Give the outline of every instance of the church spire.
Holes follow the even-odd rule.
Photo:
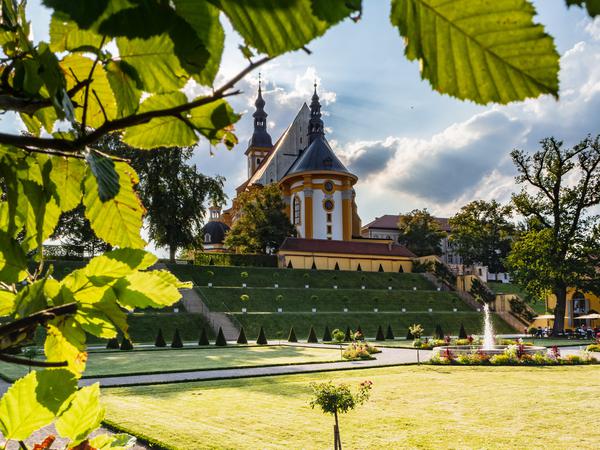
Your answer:
[[[309,130],[308,134],[309,138],[309,145],[319,136],[324,136],[324,125],[322,119],[321,106],[317,92],[317,84],[315,81],[314,86],[314,92],[311,101],[310,109],[311,111],[311,117],[309,121]]]
[[[267,114],[264,109],[265,105],[265,101],[262,96],[262,82],[259,73],[259,80],[258,95],[255,102],[256,111],[253,113],[254,121],[254,131],[249,143],[249,147],[272,147],[272,141],[270,136],[267,131]]]

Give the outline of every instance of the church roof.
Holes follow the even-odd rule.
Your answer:
[[[209,221],[202,229],[201,236],[205,244],[219,244],[223,243],[226,233],[231,229],[225,223],[218,221]],[[210,236],[210,243],[204,240],[207,234]]]
[[[398,229],[398,222],[401,215],[384,215],[377,218],[363,227],[363,229]],[[450,232],[451,230],[448,218],[442,218],[436,217],[434,218],[440,227],[442,231]]]
[[[405,247],[397,244],[387,243],[356,241],[347,241],[297,238],[287,237],[280,247],[280,251],[296,251],[312,253],[355,254],[385,256],[392,256],[413,258],[417,256]]]
[[[288,171],[286,176],[297,173],[312,171],[330,171],[350,173],[343,164],[337,157],[329,145],[324,136],[318,135],[313,141],[301,154]]]

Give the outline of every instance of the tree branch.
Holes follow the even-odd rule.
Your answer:
[[[15,320],[6,324],[0,326],[0,337],[5,336],[11,333],[25,330],[34,325],[39,324],[43,324],[50,320],[51,320],[58,316],[72,314],[76,313],[77,307],[77,303],[69,303],[67,304],[50,308],[35,313],[20,319]]]
[[[23,148],[34,148],[55,150],[74,153],[98,141],[106,134],[119,130],[146,123],[155,118],[176,115],[198,107],[203,106],[227,97],[240,94],[239,90],[228,92],[238,82],[249,73],[272,59],[271,57],[264,57],[259,60],[250,64],[243,70],[224,84],[210,95],[175,107],[141,113],[106,122],[101,126],[93,131],[74,140],[43,138],[32,136],[19,136],[0,132],[0,144],[11,145]]]
[[[36,100],[34,99],[5,94],[0,94],[0,109],[12,111],[19,113],[25,113],[29,115],[33,115],[40,109],[51,106],[52,106],[51,99],[42,99]],[[87,79],[78,83],[67,92],[68,96],[73,97],[78,92],[90,83]]]
[[[29,366],[34,367],[42,367],[46,368],[53,367],[63,367],[68,366],[68,362],[66,361],[53,362],[45,361],[41,361],[25,358],[16,357],[5,353],[0,353],[0,361],[4,361],[10,363]]]

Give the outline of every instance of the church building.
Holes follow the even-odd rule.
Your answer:
[[[310,106],[304,103],[289,126],[274,144],[267,128],[266,104],[262,94],[262,87],[259,80],[258,94],[255,104],[256,109],[253,114],[254,130],[246,150],[248,179],[236,189],[238,194],[253,186],[263,186],[273,183],[279,184],[286,207],[286,212],[297,232],[297,238],[288,237],[283,243],[278,252],[280,266],[292,268],[308,268],[330,270],[355,270],[395,272],[411,271],[414,255],[409,250],[390,239],[372,239],[361,236],[361,222],[356,206],[354,186],[359,178],[350,172],[338,158],[326,139],[316,83]],[[225,225],[232,225],[236,219],[232,208],[222,213],[220,219]],[[210,248],[205,245],[205,251],[223,249],[215,242],[210,242]]]

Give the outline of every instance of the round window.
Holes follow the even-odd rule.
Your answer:
[[[330,211],[334,209],[334,204],[333,200],[328,199],[324,201],[323,204],[325,210]]]
[[[330,192],[332,192],[334,188],[334,185],[332,181],[328,180],[329,181],[325,181],[324,186],[325,191]]]

